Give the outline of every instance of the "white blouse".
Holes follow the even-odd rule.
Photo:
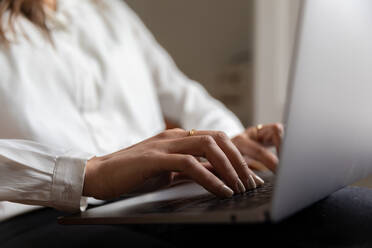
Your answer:
[[[122,0],[105,0],[100,2],[93,0],[59,0],[57,12],[48,11],[48,25],[51,30],[53,44],[48,41],[38,29],[24,18],[19,17],[16,23],[17,37],[7,34],[14,42],[8,47],[0,47],[0,202],[0,221],[32,209],[18,203],[53,207],[65,211],[77,211],[86,205],[82,193],[85,163],[93,155],[99,156],[119,150],[161,132],[165,128],[163,117],[178,123],[185,129],[199,129],[222,130],[233,136],[244,130],[238,119],[219,102],[209,96],[199,84],[189,79],[177,69],[173,61],[159,45],[137,16]]]

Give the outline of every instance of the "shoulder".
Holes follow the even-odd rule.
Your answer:
[[[122,30],[128,27],[132,29],[146,29],[146,28],[139,16],[136,13],[124,0],[111,0],[107,1],[101,0],[86,0],[93,9],[107,21],[109,20],[108,24],[113,24],[109,22],[111,21],[116,23],[115,24],[119,25]]]
[[[85,5],[89,8],[97,13],[97,14],[105,16],[107,18],[114,18],[124,20],[129,20],[136,19],[137,17],[136,13],[131,9],[125,1],[121,0],[111,0],[107,1],[103,0],[85,0]],[[82,8],[84,4],[82,2],[81,6]]]

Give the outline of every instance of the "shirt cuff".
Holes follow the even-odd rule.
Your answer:
[[[59,156],[55,158],[55,166],[53,175],[52,192],[51,198],[52,196],[53,207],[62,211],[70,212],[74,212],[83,211],[87,208],[87,198],[82,196],[83,190],[85,171],[87,159],[78,158],[65,155],[63,156]]]

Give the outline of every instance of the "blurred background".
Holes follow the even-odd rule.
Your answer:
[[[221,101],[238,116],[245,126],[282,121],[286,97],[288,77],[300,2],[299,0],[190,0],[186,1],[164,0],[151,1],[145,0],[125,0],[134,9],[154,35],[158,41],[171,55],[180,69],[188,76],[202,84],[210,94]],[[372,187],[372,177],[359,181],[356,185]]]
[[[215,97],[220,100],[239,117],[244,125],[281,121],[285,99],[287,78],[299,5],[299,0],[236,0],[232,1],[222,0],[191,0],[185,1],[163,0],[154,1],[140,0],[125,0],[139,15],[158,41],[171,55],[180,69],[189,77],[199,82]]]

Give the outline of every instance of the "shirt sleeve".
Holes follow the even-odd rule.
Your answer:
[[[177,67],[172,59],[164,49],[158,44],[153,36],[137,16],[127,7],[126,7],[130,15],[131,26],[136,39],[137,39],[148,65],[156,87],[163,114],[168,120],[178,123],[185,129],[198,129],[219,130],[224,131],[231,137],[243,132],[244,128],[238,118],[220,102],[210,96],[204,88],[198,83],[187,78]]]
[[[69,212],[81,211],[85,210],[87,203],[86,198],[82,196],[86,162],[90,156],[89,154],[83,154],[75,152],[53,149],[35,142],[23,140],[0,140],[0,201],[7,201],[25,204],[46,206]]]

